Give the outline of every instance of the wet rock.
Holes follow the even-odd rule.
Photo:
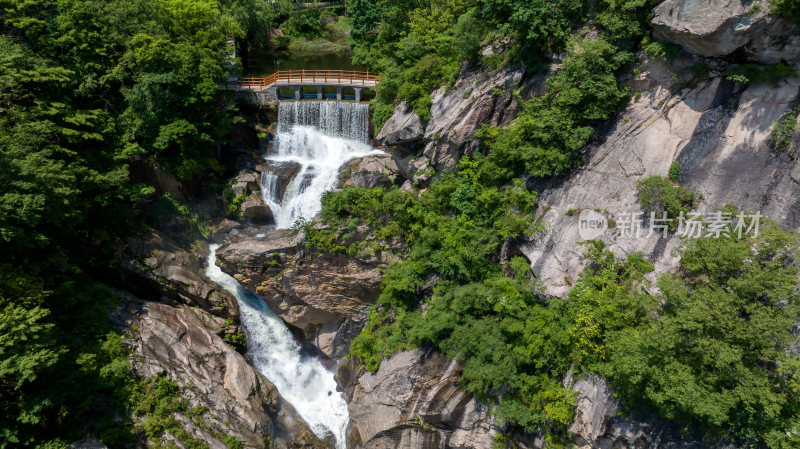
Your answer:
[[[400,169],[392,156],[388,154],[376,154],[354,159],[342,165],[339,174],[339,178],[343,186],[353,186],[370,187],[381,186],[388,187],[393,185],[401,178]]]
[[[782,18],[770,14],[770,1],[720,0],[699,1],[689,0],[667,0],[654,9],[652,22],[654,37],[679,44],[688,51],[699,55],[720,57],[729,55],[739,50],[750,60],[766,64],[774,64],[782,61],[790,63],[800,62],[800,26]]]
[[[291,161],[273,161],[267,160],[257,166],[257,170],[263,175],[273,175],[275,178],[270,182],[274,183],[274,194],[277,199],[283,198],[287,187],[292,180],[297,176],[301,168],[301,164]]]
[[[446,448],[490,448],[496,431],[487,404],[481,403],[457,387],[461,368],[440,353],[415,350],[398,353],[384,362],[375,374],[365,372],[359,376],[353,389],[349,407],[351,422],[348,438],[349,448],[389,449],[394,448],[423,449]]]
[[[294,235],[288,230],[276,230],[261,238],[242,238],[220,247],[217,253],[222,270],[234,276],[248,288],[263,297],[271,310],[292,326],[302,331],[306,341],[313,344],[329,357],[338,358],[346,354],[349,349],[349,341],[362,330],[368,306],[375,302],[380,292],[381,276],[380,269],[386,267],[389,255],[379,252],[354,257],[342,254],[331,254],[324,251],[308,255],[302,246],[303,235]],[[365,229],[353,236],[354,241],[365,236]]]
[[[423,138],[425,127],[420,117],[403,101],[395,110],[394,114],[386,121],[376,137],[376,141],[382,145],[397,145],[406,144],[419,141]]]
[[[331,442],[320,441],[308,428],[292,407],[281,398],[275,388],[265,377],[248,365],[243,356],[231,348],[214,330],[223,325],[222,320],[196,308],[179,308],[157,303],[141,301],[123,292],[117,292],[125,301],[112,315],[115,323],[131,332],[132,369],[140,376],[147,378],[164,374],[179,384],[181,398],[188,401],[188,408],[205,407],[206,411],[198,416],[189,416],[180,412],[175,414],[176,421],[190,436],[201,439],[213,448],[227,448],[221,436],[232,437],[248,446],[263,448],[270,447],[297,448],[332,448]]]

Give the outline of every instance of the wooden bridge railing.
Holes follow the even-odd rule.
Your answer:
[[[276,84],[284,85],[299,84],[313,84],[359,86],[367,86],[371,87],[377,84],[379,80],[379,74],[371,73],[367,71],[325,70],[301,70],[280,70],[270,75],[262,77],[244,77],[231,81],[226,84],[227,89],[251,89],[255,88],[264,89]]]

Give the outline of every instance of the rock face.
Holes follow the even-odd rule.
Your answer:
[[[702,443],[702,435],[681,435],[676,427],[667,422],[651,416],[645,417],[641,416],[621,417],[616,415],[620,407],[619,402],[614,398],[604,379],[591,375],[585,375],[582,379],[577,380],[572,387],[578,394],[575,419],[569,428],[573,441],[578,449],[641,447],[651,449],[736,449],[732,444],[720,443]]]
[[[129,274],[125,281],[125,288],[137,295],[148,299],[175,304],[195,305],[219,317],[231,319],[238,323],[238,304],[233,296],[207,278],[203,272],[205,264],[204,254],[208,249],[205,244],[200,245],[192,251],[186,251],[165,235],[152,229],[149,234],[129,237],[121,251],[122,266]]]
[[[320,441],[309,429],[288,403],[282,400],[274,386],[246,362],[244,357],[227,345],[218,334],[224,326],[222,320],[196,308],[176,308],[163,304],[139,301],[128,295],[120,293],[125,300],[122,307],[115,312],[114,318],[119,326],[128,328],[133,337],[131,344],[133,369],[137,374],[146,378],[164,374],[176,381],[181,389],[181,398],[188,400],[189,408],[203,406],[208,410],[197,418],[178,413],[174,417],[188,434],[205,442],[213,449],[223,449],[227,447],[220,437],[229,435],[249,447],[310,448],[332,448],[331,441]]]
[[[766,84],[742,86],[717,76],[697,81],[682,79],[662,62],[649,61],[644,64],[644,72],[630,83],[633,88],[643,92],[638,101],[634,99],[607,133],[602,143],[589,148],[586,165],[566,179],[556,179],[533,186],[539,193],[541,218],[548,228],[521,249],[532,262],[532,268],[551,294],[559,296],[566,294],[584,265],[579,245],[578,213],[568,214],[569,210],[594,209],[621,225],[628,213],[642,212],[637,200],[637,181],[652,175],[667,176],[672,161],[679,161],[679,183],[705,196],[698,209],[702,212],[713,212],[729,202],[742,210],[758,211],[790,228],[800,228],[800,186],[800,163],[790,155],[773,150],[769,142],[772,127],[798,99],[800,79],[788,77],[774,86]],[[671,253],[678,242],[676,238],[646,237],[647,228],[640,238],[618,236],[619,229],[611,227],[600,237],[619,256],[640,251],[662,271],[675,267],[678,261]],[[679,90],[674,87],[688,81],[690,86]]]
[[[241,204],[239,209],[242,217],[256,223],[268,223],[274,221],[273,215],[269,207],[265,204],[259,196],[248,198]]]
[[[419,141],[423,137],[425,128],[421,119],[404,101],[396,108],[395,112],[385,123],[376,137],[376,141],[382,145],[400,145]]]
[[[411,143],[418,149],[423,149],[419,157],[400,162],[400,168],[406,177],[422,184],[435,172],[454,168],[462,155],[470,155],[480,147],[475,134],[484,124],[494,126],[507,125],[516,115],[521,100],[543,92],[545,74],[538,75],[521,83],[525,70],[518,66],[506,66],[493,71],[476,68],[464,68],[456,83],[450,88],[443,87],[432,93],[431,119],[423,129],[415,113],[407,111],[404,104],[399,106],[379,134],[377,140],[380,144],[391,147]],[[410,120],[415,126],[402,127]],[[405,133],[402,138],[396,136],[401,130]],[[417,119],[411,120],[410,113]]]
[[[457,364],[438,352],[415,350],[398,353],[382,363],[380,369],[374,374],[366,372],[359,376],[350,394],[349,409],[351,421],[348,438],[348,447],[352,449],[361,448],[377,449],[490,448],[495,430],[488,405],[479,402],[458,388],[460,369]]]
[[[400,169],[392,155],[386,154],[376,154],[354,159],[342,165],[340,169],[339,176],[340,181],[344,181],[341,186],[355,186],[370,187],[381,186],[388,187],[394,185],[401,177]]]
[[[322,252],[308,258],[301,244],[303,235],[293,235],[287,230],[276,230],[261,238],[242,238],[219,248],[217,254],[222,270],[234,276],[248,288],[263,297],[270,309],[290,325],[303,331],[303,337],[328,356],[335,358],[344,356],[349,349],[349,342],[362,328],[368,306],[375,302],[380,292],[381,277],[380,268],[386,267],[386,260],[382,254],[358,257]]]
[[[521,67],[509,66],[490,72],[478,69],[464,71],[454,85],[448,89],[442,87],[432,94],[431,118],[425,129],[424,137],[427,142],[423,154],[437,171],[454,168],[462,155],[471,155],[480,145],[474,134],[485,124],[491,126],[507,125],[516,115],[521,98],[529,97],[534,91],[539,92],[545,76],[535,77],[520,85],[525,70]],[[515,96],[513,91],[520,87],[519,96]]]
[[[800,62],[800,27],[785,19],[769,14],[770,6],[769,1],[715,0],[667,0],[654,9],[652,22],[654,37],[679,44],[690,52],[705,56],[727,56],[739,50],[750,60],[766,64],[781,62],[795,63]]]

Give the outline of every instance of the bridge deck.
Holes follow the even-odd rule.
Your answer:
[[[279,71],[264,77],[245,77],[230,81],[223,88],[230,90],[262,90],[275,87],[311,85],[318,86],[349,87],[375,87],[379,81],[379,74],[362,71],[328,70],[288,70],[286,71]]]

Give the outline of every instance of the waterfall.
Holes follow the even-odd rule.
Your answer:
[[[368,146],[368,106],[355,103],[311,101],[307,102],[280,102],[278,113],[279,118],[273,153],[265,157],[274,169],[262,173],[261,186],[263,199],[273,212],[277,228],[288,228],[299,218],[310,219],[321,210],[321,195],[336,186],[340,167],[351,159],[381,152]],[[274,384],[281,396],[289,402],[318,437],[334,434],[337,449],[346,449],[346,430],[349,419],[347,405],[342,393],[337,391],[337,384],[332,373],[325,368],[318,359],[302,355],[301,349],[282,320],[269,310],[263,298],[249,291],[235,279],[222,271],[216,264],[217,244],[211,244],[207,262],[206,275],[236,297],[239,306],[241,322],[247,336],[247,352],[254,366]],[[281,164],[293,164],[290,170],[277,173]]]
[[[300,165],[299,171],[290,181],[281,199],[277,197],[278,177],[268,173],[263,175],[261,182],[263,199],[270,207],[275,218],[277,228],[288,228],[299,218],[310,219],[321,210],[321,195],[336,186],[339,169],[346,161],[373,153],[381,153],[368,145],[368,104],[327,101],[298,101],[294,102],[280,102],[278,109],[278,130],[275,140],[273,153],[265,157],[269,161],[281,163],[292,162]]]
[[[222,271],[216,264],[216,251],[219,245],[212,243],[207,261],[206,275],[236,297],[240,311],[240,318],[247,337],[247,351],[254,365],[268,380],[274,384],[281,396],[290,403],[318,437],[323,437],[332,433],[336,440],[337,449],[346,449],[346,430],[349,419],[347,405],[342,393],[337,391],[337,384],[332,373],[328,370],[315,358],[301,355],[301,349],[281,319],[269,310],[263,298],[249,291],[235,279]]]

